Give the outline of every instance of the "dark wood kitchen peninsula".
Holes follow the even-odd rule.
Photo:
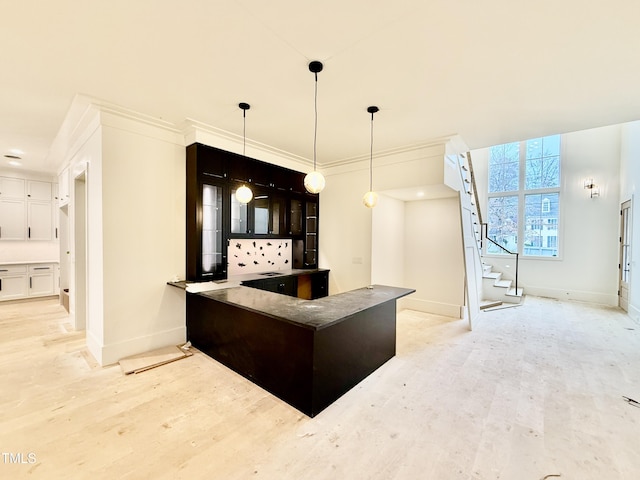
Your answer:
[[[414,293],[413,289],[376,285],[314,300],[306,300],[243,286],[198,293],[187,293],[187,337],[195,347],[311,417],[316,415],[395,355],[396,347],[396,299]]]

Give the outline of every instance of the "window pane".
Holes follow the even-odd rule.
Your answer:
[[[560,166],[559,162],[560,148],[560,135],[546,137],[529,140],[526,143],[526,162],[525,185],[525,189],[551,188],[560,186]]]
[[[518,196],[505,196],[489,198],[488,205],[488,237],[492,240],[511,252],[517,252],[518,216]],[[507,254],[503,250],[493,243],[489,241],[487,244],[487,253]]]
[[[489,192],[502,192],[515,191],[519,189],[519,157],[520,147],[518,142],[495,146],[490,148],[489,157]]]
[[[558,256],[558,229],[559,193],[549,193],[547,194],[539,194],[525,195],[525,222],[524,245],[523,251],[524,255],[547,256]]]

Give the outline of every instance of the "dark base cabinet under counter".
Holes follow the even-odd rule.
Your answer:
[[[270,275],[265,278],[254,279],[243,281],[242,285],[253,288],[277,293],[309,300],[320,298],[328,295],[328,282],[329,270],[321,269],[314,270],[292,270],[282,274],[274,272],[261,275]]]
[[[187,338],[195,347],[311,417],[315,416],[396,354],[396,300],[416,290],[376,285],[371,288],[364,288],[314,300],[305,300],[247,287],[239,287],[187,295]]]

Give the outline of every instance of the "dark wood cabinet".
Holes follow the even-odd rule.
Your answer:
[[[226,278],[227,245],[230,238],[291,238],[293,243],[292,267],[297,268],[316,268],[318,243],[317,226],[318,195],[303,193],[304,174],[278,166],[198,143],[187,146],[186,188],[187,192],[186,218],[187,254],[187,281],[199,281]],[[235,190],[244,184],[252,189],[254,197],[248,204],[242,204],[235,199]],[[205,195],[211,195],[215,189],[215,205],[208,204]]]
[[[294,297],[297,297],[297,277],[289,275],[280,276],[243,282],[243,285],[250,287]]]
[[[279,275],[242,282],[242,285],[253,288],[310,300],[328,296],[328,282],[329,270],[319,270],[317,271],[292,275]]]
[[[311,275],[311,291],[312,299],[322,298],[328,296],[329,286],[329,271],[319,271]]]

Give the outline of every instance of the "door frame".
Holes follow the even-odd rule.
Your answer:
[[[618,267],[619,271],[618,280],[618,306],[628,312],[630,275],[631,256],[632,222],[632,198],[621,203],[620,210],[619,251],[619,262]]]

